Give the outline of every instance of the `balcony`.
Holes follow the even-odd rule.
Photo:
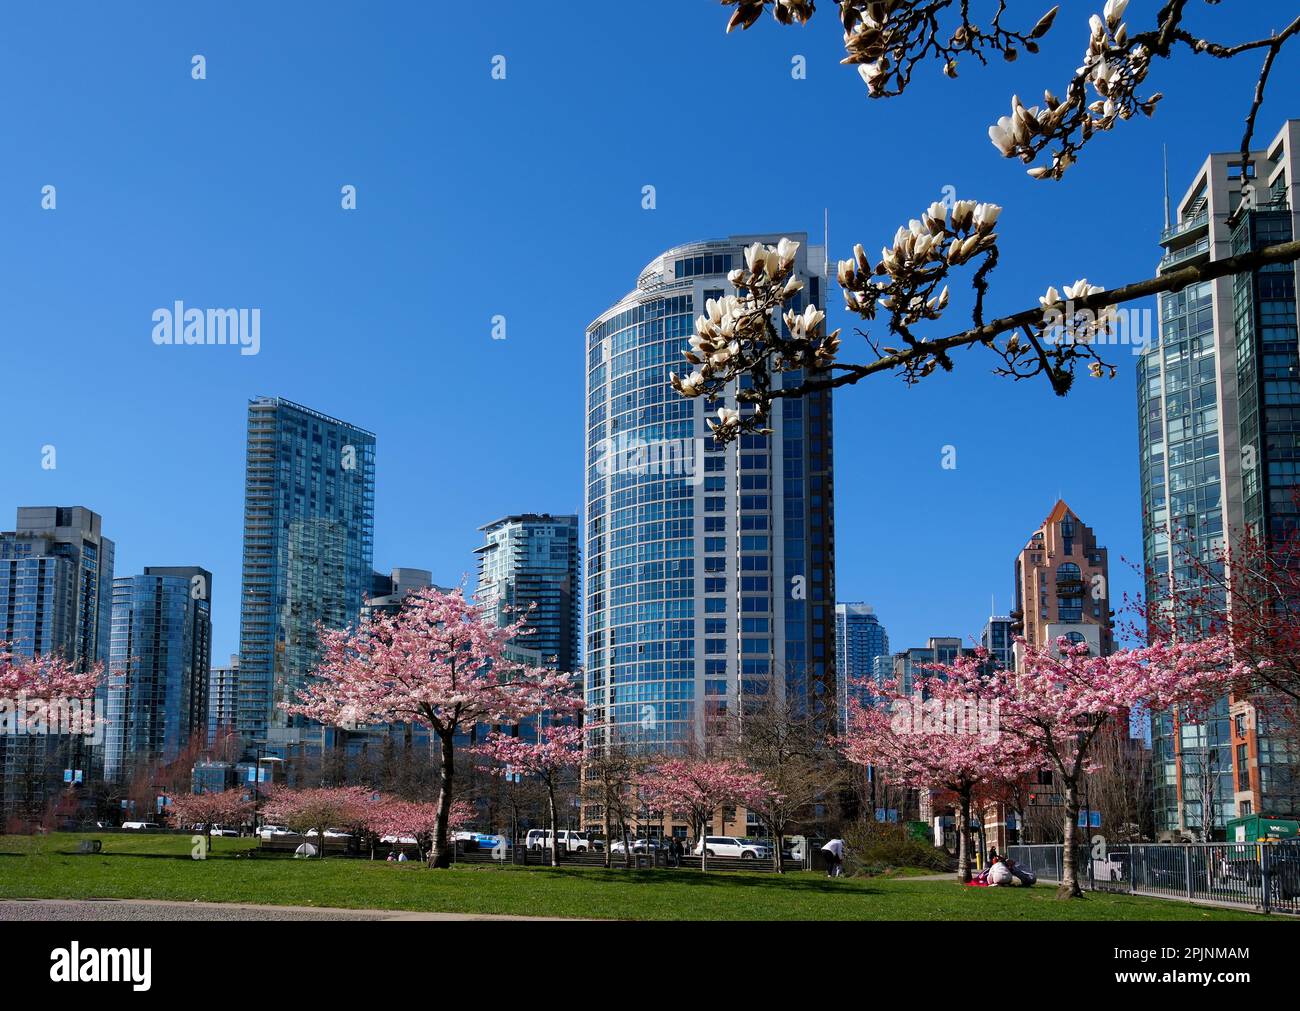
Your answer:
[[[1203,257],[1208,259],[1210,247],[1210,241],[1208,235],[1195,243],[1165,255],[1159,262],[1159,271],[1163,272],[1177,265],[1189,262]]]
[[[1185,239],[1208,228],[1209,217],[1207,210],[1171,225],[1162,231],[1160,240],[1162,245],[1168,245],[1176,239]]]

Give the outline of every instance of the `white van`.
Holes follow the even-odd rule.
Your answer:
[[[559,830],[559,849],[568,852],[586,853],[591,847],[591,842],[586,833],[566,830]],[[550,830],[532,829],[526,835],[526,848],[531,851],[537,851],[553,848],[553,834]]]

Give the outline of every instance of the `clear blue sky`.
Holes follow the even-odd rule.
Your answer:
[[[1151,275],[1162,221],[1161,143],[1167,141],[1175,197],[1208,151],[1235,149],[1259,60],[1158,65],[1151,84],[1168,95],[1153,121],[1132,122],[1094,144],[1064,184],[1034,183],[990,146],[985,131],[1017,91],[1029,101],[1064,85],[1086,43],[1086,16],[1102,4],[1066,2],[1042,55],[947,80],[926,69],[905,98],[869,103],[855,71],[838,65],[842,46],[832,3],[806,28],[781,28],[769,19],[744,35],[724,36],[725,9],[707,0],[430,2],[8,3],[0,47],[0,330],[4,351],[0,529],[10,528],[18,504],[83,504],[103,514],[121,576],[154,564],[200,564],[215,572],[215,659],[237,648],[246,399],[280,394],[378,433],[375,567],[426,566],[443,582],[472,571],[478,525],[511,511],[578,511],[582,482],[583,330],[661,249],[687,240],[760,230],[818,231],[829,207],[833,257],[860,241],[874,251],[951,184],[959,195],[1003,203],[1002,248],[990,309],[1014,311],[1081,275],[1108,287]],[[876,604],[897,651],[935,634],[977,636],[991,604],[1008,608],[1014,555],[1061,494],[1110,546],[1117,590],[1137,585],[1119,558],[1140,556],[1133,359],[1121,348],[1115,382],[1082,381],[1070,399],[990,376],[991,362],[976,352],[958,355],[958,371],[911,390],[884,376],[836,397],[838,596]],[[179,299],[194,307],[261,307],[262,353],[153,345],[151,312]],[[1281,27],[1283,3],[1197,9],[1194,17],[1233,41]],[[1265,138],[1300,110],[1295,57],[1280,66],[1258,123]],[[1128,16],[1136,28],[1158,5],[1134,0]],[[358,210],[340,209],[342,185],[358,187]],[[44,185],[57,186],[57,211],[39,208]],[[207,57],[207,80],[191,80],[192,55]],[[642,186],[657,187],[658,209],[641,210]],[[41,469],[41,446],[57,447],[57,470]],[[793,55],[808,57],[807,80],[791,79]],[[491,318],[507,317],[508,339],[491,340]],[[941,469],[941,448],[956,445],[958,469]],[[507,57],[507,80],[491,80],[493,55]],[[1028,25],[1049,3],[1022,5]]]

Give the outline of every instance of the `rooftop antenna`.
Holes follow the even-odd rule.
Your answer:
[[[1163,153],[1164,175],[1164,228],[1169,228],[1171,224],[1171,210],[1170,201],[1167,144],[1162,145]]]
[[[829,215],[828,208],[824,208],[824,242],[823,249],[824,253],[823,274],[823,279],[824,283],[829,283],[830,274],[829,269]]]

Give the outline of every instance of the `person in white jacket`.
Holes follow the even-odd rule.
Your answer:
[[[1013,877],[1012,871],[1002,859],[998,858],[991,866],[988,873],[988,884],[991,886],[1003,886],[1011,884]]]

